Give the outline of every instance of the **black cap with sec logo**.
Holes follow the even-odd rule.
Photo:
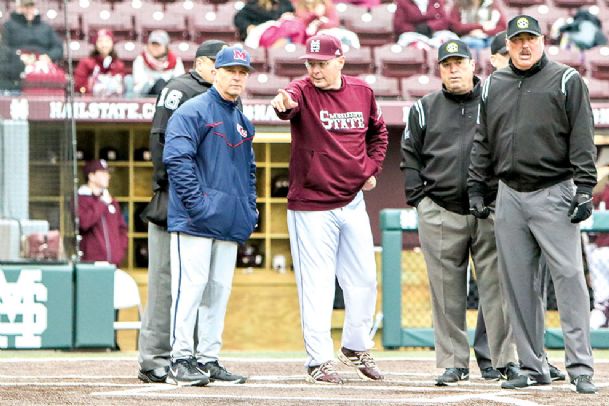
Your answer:
[[[536,19],[530,16],[526,15],[518,15],[510,20],[508,23],[507,34],[507,38],[510,39],[515,36],[521,33],[529,33],[537,36],[541,36],[542,34],[539,23]]]
[[[471,52],[465,43],[459,40],[449,40],[440,46],[438,50],[438,63],[450,57],[472,58]]]

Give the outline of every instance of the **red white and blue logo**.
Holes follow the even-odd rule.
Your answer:
[[[247,130],[246,130],[239,124],[237,124],[237,130],[242,137],[243,138],[247,138],[248,136]]]

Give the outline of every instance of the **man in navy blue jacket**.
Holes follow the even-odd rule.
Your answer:
[[[252,69],[248,52],[238,47],[226,47],[216,55],[214,85],[207,92],[185,102],[171,117],[168,124],[163,158],[168,174],[170,186],[168,217],[168,230],[171,234],[172,305],[171,312],[171,362],[167,382],[182,385],[205,385],[219,376],[229,372],[218,362],[225,314],[232,284],[238,244],[247,240],[257,223],[256,196],[256,169],[252,146],[255,131],[253,125],[238,108],[238,98],[244,90],[247,77]],[[193,340],[198,307],[205,306],[206,320],[199,320],[198,328],[206,331],[195,350]],[[239,377],[232,382],[245,383],[246,377]]]

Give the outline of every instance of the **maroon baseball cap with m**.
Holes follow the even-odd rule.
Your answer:
[[[329,35],[325,35],[316,35],[309,38],[306,43],[306,53],[299,59],[305,59],[326,61],[343,55],[343,52],[340,40],[335,37]]]

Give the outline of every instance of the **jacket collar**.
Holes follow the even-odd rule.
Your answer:
[[[191,77],[195,80],[201,85],[207,88],[209,88],[213,85],[212,84],[208,82],[200,76],[200,75],[196,70],[192,69],[189,73]]]
[[[458,103],[470,101],[475,99],[480,96],[481,89],[480,86],[480,80],[476,75],[473,78],[474,83],[474,87],[470,92],[463,94],[455,94],[448,92],[444,85],[442,85],[442,91],[445,97],[453,101]]]
[[[24,15],[16,12],[12,12],[11,15],[11,19],[12,19],[21,24],[27,24],[29,23],[26,19]],[[40,14],[36,14],[31,22],[31,24],[40,24],[41,22],[41,18]]]
[[[509,66],[514,73],[519,76],[525,77],[529,77],[534,75],[541,70],[548,64],[548,59],[544,51],[540,60],[535,63],[532,67],[526,70],[521,70],[514,66],[511,59],[509,61]]]
[[[231,101],[223,99],[216,88],[216,87],[212,85],[208,92],[210,92],[212,97],[213,97],[223,104],[230,107],[237,107],[237,106],[239,102],[239,98],[238,97],[236,101]]]

